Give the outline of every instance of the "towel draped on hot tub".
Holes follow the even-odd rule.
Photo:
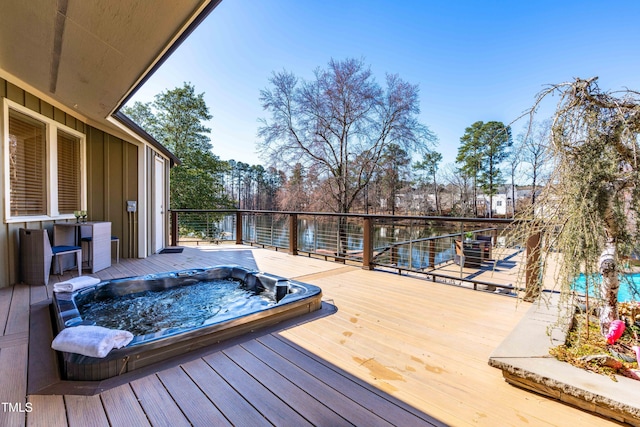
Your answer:
[[[87,356],[101,358],[106,357],[111,350],[124,347],[132,341],[133,337],[132,333],[124,330],[110,329],[99,326],[87,325],[80,325],[63,329],[55,338],[52,343],[52,349],[70,353],[75,353]]]
[[[65,281],[54,284],[54,292],[71,292],[100,283],[100,279],[89,276],[79,276]]]

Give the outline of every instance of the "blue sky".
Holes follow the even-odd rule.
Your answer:
[[[597,76],[602,90],[640,89],[640,1],[485,1],[283,0],[224,0],[134,96],[133,101],[150,102],[155,94],[189,82],[204,96],[213,118],[209,124],[214,153],[224,160],[233,159],[251,164],[263,163],[256,153],[258,118],[269,116],[261,109],[259,91],[266,88],[272,72],[284,69],[308,80],[315,68],[326,66],[330,59],[361,58],[370,65],[379,83],[384,84],[384,73],[397,73],[406,81],[419,84],[421,97],[421,119],[439,138],[437,150],[443,154],[443,164],[454,162],[460,139],[466,127],[479,120],[511,122],[532,106],[536,94],[550,84]],[[551,99],[541,110],[541,116],[550,116],[557,100]],[[513,135],[520,133],[524,124],[521,120],[513,125]]]

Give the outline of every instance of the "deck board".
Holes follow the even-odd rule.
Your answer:
[[[218,426],[231,425],[221,412],[218,409],[197,386],[180,367],[178,367],[158,372],[158,376],[169,393],[176,402],[191,424],[195,426]]]
[[[53,283],[71,277],[69,271],[63,276],[51,276],[48,287],[17,286],[0,290],[0,400],[23,404],[32,403],[32,412],[0,411],[0,426],[98,425],[129,425],[178,426],[223,424],[292,426],[337,424],[374,425],[473,425],[608,426],[614,423],[544,397],[511,386],[504,381],[499,371],[487,365],[489,354],[508,335],[530,305],[518,306],[515,299],[380,271],[369,271],[339,263],[252,247],[224,244],[186,249],[180,254],[156,255],[140,260],[126,258],[93,276],[106,279],[225,264],[236,264],[311,283],[322,288],[325,300],[336,306],[337,311],[267,333],[256,333],[232,343],[204,350],[196,358],[186,358],[157,372],[150,369],[147,375],[93,396],[25,395],[29,306],[44,301],[52,296]],[[48,339],[46,334],[34,332],[33,336]]]
[[[12,298],[14,290],[14,287],[7,287],[3,288],[0,288],[0,333],[4,334],[11,307]]]
[[[388,421],[401,425],[419,425],[423,422],[438,425],[437,420],[426,419],[425,414],[421,414],[413,408],[388,396],[384,395],[366,383],[335,369],[333,365],[327,364],[310,353],[277,335],[272,334],[259,338],[258,342],[295,364],[309,374],[338,390],[344,395],[369,411]]]
[[[19,333],[28,332],[29,324],[30,286],[25,285],[15,285],[11,302],[11,306],[4,331],[4,335]]]
[[[101,398],[111,426],[114,427],[127,427],[134,426],[139,427],[150,426],[149,422],[137,399],[130,385],[126,384],[101,393]]]
[[[47,300],[49,296],[48,290],[46,286],[30,286],[30,303],[32,304]]]
[[[349,422],[355,425],[393,425],[390,423],[386,424],[384,416],[380,416],[360,405],[357,400],[353,400],[308,373],[287,359],[256,341],[250,341],[242,346],[255,357],[274,370],[295,379],[295,385],[311,396],[322,396],[322,403],[343,417]],[[386,407],[379,407],[378,412],[385,413]],[[411,425],[416,425],[416,419]]]
[[[63,396],[59,395],[32,395],[27,399],[31,404],[31,411],[27,415],[27,427],[38,427],[43,426],[49,427],[53,426],[60,427],[68,426],[67,421],[66,410]]]
[[[229,358],[242,367],[257,381],[270,390],[271,393],[277,396],[282,396],[286,399],[286,403],[292,407],[297,408],[297,412],[312,424],[319,426],[347,426],[352,424],[328,407],[325,400],[328,396],[321,393],[322,399],[314,399],[304,387],[306,375],[294,376],[295,372],[290,374],[296,379],[296,385],[286,378],[290,372],[286,369],[278,371],[264,360],[258,358],[240,346],[235,346],[224,351]]]
[[[177,427],[190,426],[190,424],[176,403],[160,381],[157,376],[152,375],[131,382],[131,386],[137,397],[143,410],[153,426],[168,426]]]
[[[67,411],[68,423],[69,427],[80,427],[91,426],[96,427],[109,426],[108,418],[104,410],[100,396],[85,396],[65,395],[65,403]]]
[[[265,387],[261,384],[257,382],[243,369],[222,353],[215,353],[203,358],[220,376],[224,377],[231,387],[232,387],[245,397],[263,416],[276,426],[307,426],[312,425],[297,412],[287,405],[282,399],[286,399],[286,396],[277,396],[273,394]]]
[[[185,371],[198,386],[219,409],[232,424],[238,426],[272,426],[272,424],[259,412],[240,394],[234,389],[206,363],[201,359],[191,361],[182,366]]]
[[[27,360],[28,344],[21,344],[14,346],[0,349],[0,376],[2,387],[0,387],[0,402],[14,405],[15,409],[7,408],[4,407],[0,408],[0,426],[23,426],[25,422],[26,406],[26,386],[27,374],[26,363],[20,361]]]
[[[28,343],[28,334],[25,330],[24,332],[22,332],[11,334],[0,336],[0,349]]]

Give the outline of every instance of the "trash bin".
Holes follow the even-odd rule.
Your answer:
[[[46,230],[27,229],[21,228],[19,232],[21,281],[26,284],[33,285],[47,285],[48,283],[53,255]]]

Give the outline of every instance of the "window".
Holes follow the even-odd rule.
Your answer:
[[[85,135],[25,108],[5,98],[3,112],[5,127],[3,138],[5,158],[5,190],[6,205],[5,218],[7,222],[73,217],[73,211],[85,209],[86,199],[84,163]]]
[[[58,130],[57,137],[58,151],[58,209],[60,214],[71,214],[77,210],[81,210],[81,189],[79,177],[81,176],[80,169],[80,139]]]
[[[500,200],[496,202],[496,206],[501,207],[502,205],[502,200],[501,202]]]
[[[43,215],[47,214],[46,171],[46,125],[16,111],[9,110],[9,162],[10,216],[20,216]]]

